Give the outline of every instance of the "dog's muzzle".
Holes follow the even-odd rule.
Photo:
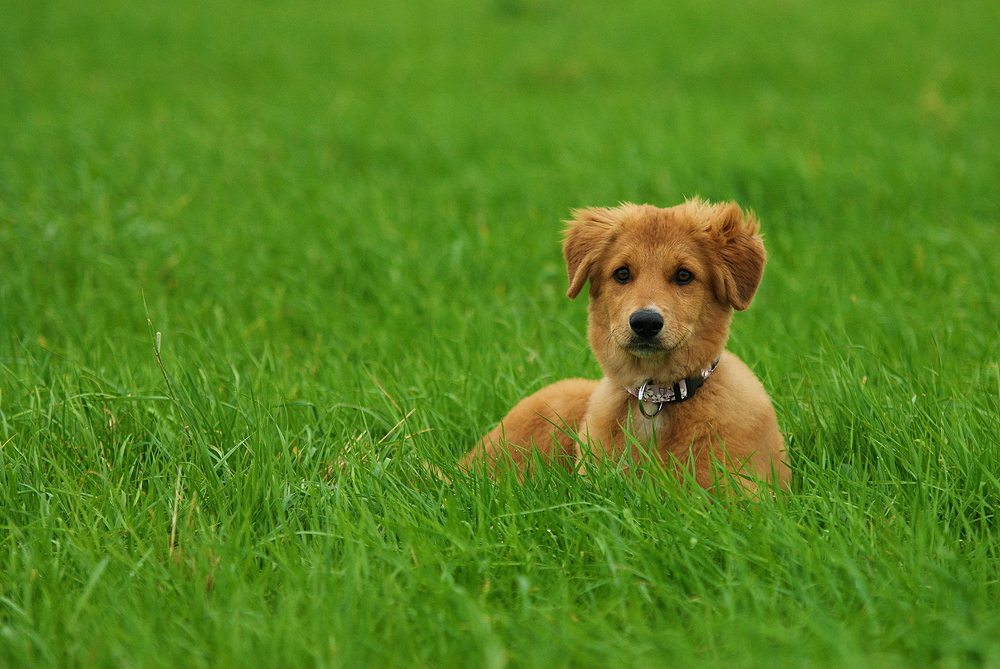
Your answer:
[[[663,348],[662,343],[657,339],[663,329],[664,321],[659,312],[649,309],[635,311],[629,318],[629,324],[632,334],[630,341],[625,348],[637,356],[643,357],[655,354]]]

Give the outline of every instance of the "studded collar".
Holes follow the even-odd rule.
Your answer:
[[[627,387],[628,392],[639,399],[639,411],[648,418],[652,418],[659,413],[665,403],[672,403],[681,402],[691,398],[717,367],[720,359],[716,359],[709,368],[705,369],[698,375],[681,379],[673,385],[658,385],[648,381],[637,388]],[[656,403],[658,407],[651,413],[647,413],[644,407],[644,403]]]

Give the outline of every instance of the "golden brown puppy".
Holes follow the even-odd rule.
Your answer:
[[[569,278],[568,296],[574,299],[590,280],[588,341],[605,375],[600,381],[573,379],[552,384],[523,400],[458,463],[466,471],[483,462],[491,473],[499,462],[511,460],[522,474],[533,448],[546,458],[582,472],[585,449],[600,457],[635,458],[637,441],[650,447],[666,466],[692,468],[697,482],[706,489],[716,483],[719,463],[742,480],[749,491],[757,488],[753,480],[773,481],[785,488],[790,478],[782,439],[770,399],[752,371],[734,355],[724,350],[733,310],[747,309],[761,280],[766,257],[756,220],[733,203],[710,204],[695,198],[669,209],[627,204],[612,209],[596,208],[575,211],[566,231],[564,252]]]

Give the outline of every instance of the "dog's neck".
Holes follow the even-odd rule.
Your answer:
[[[696,376],[682,378],[672,385],[663,385],[655,384],[650,381],[644,382],[638,387],[626,386],[627,392],[638,399],[640,412],[648,418],[654,417],[663,407],[667,403],[679,403],[691,398],[704,383],[716,368],[719,362],[717,357],[710,367],[703,370]],[[655,408],[650,413],[646,408],[646,404],[656,404]]]

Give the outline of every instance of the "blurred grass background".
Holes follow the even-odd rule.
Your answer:
[[[369,6],[311,1],[0,2],[0,560],[0,663],[15,666],[999,666],[995,508],[1000,498],[1000,258],[997,253],[1000,168],[1000,5],[990,2],[556,2],[545,0],[389,2]],[[694,195],[738,201],[761,218],[771,259],[755,304],[735,319],[730,347],[756,369],[774,398],[796,473],[792,495],[748,508],[728,508],[658,477],[625,481],[608,470],[580,480],[550,472],[520,489],[464,477],[447,487],[423,474],[422,462],[450,463],[521,396],[561,377],[599,374],[585,343],[585,304],[566,300],[558,234],[570,208],[630,201],[668,206]],[[162,371],[152,348],[160,331]]]

